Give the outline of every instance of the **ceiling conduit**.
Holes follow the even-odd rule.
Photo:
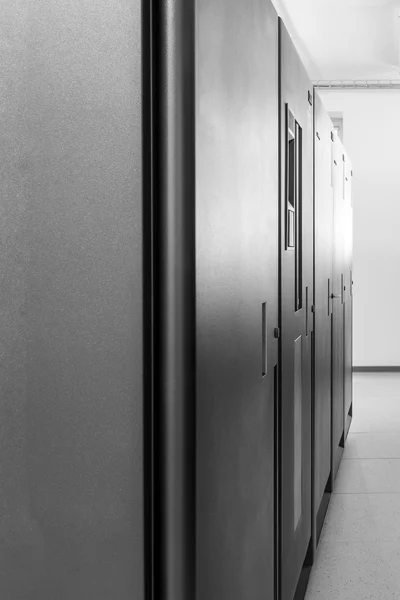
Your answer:
[[[333,90],[341,90],[345,89],[352,90],[400,90],[400,80],[320,80],[312,82],[316,89]]]

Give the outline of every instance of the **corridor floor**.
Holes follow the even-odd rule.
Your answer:
[[[353,421],[337,479],[335,492],[332,496],[322,532],[314,566],[311,573],[306,600],[383,600],[400,599],[400,374],[363,374],[354,374]]]

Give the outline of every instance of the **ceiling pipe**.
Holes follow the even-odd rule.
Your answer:
[[[313,84],[316,89],[331,90],[392,90],[400,90],[400,80],[321,80],[318,81],[314,81]]]

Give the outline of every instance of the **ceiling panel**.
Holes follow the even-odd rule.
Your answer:
[[[276,8],[283,18],[312,79],[400,79],[399,53],[400,25],[399,27],[400,2],[389,0],[275,0]]]

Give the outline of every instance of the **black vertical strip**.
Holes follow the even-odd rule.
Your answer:
[[[347,417],[346,408],[346,341],[347,337],[346,332],[346,303],[344,302],[342,307],[343,313],[343,321],[342,344],[342,351],[343,361],[342,376],[343,382],[342,380],[343,400],[343,429],[345,433],[346,427],[346,421]],[[344,446],[344,435],[343,437],[343,448]]]
[[[284,189],[285,199],[284,203],[285,207],[285,244],[286,250],[293,245],[291,241],[291,227],[289,211],[289,204],[290,190],[291,180],[290,167],[291,165],[289,155],[289,113],[290,115],[288,104],[285,104],[285,134],[284,138],[285,148],[285,191]],[[280,109],[280,105],[279,103],[279,111]],[[281,160],[281,157],[278,158]]]
[[[316,409],[315,405],[316,401],[315,388],[315,329],[311,333],[311,537],[312,541],[311,548],[312,555],[311,558],[311,562],[313,562],[317,543],[317,508],[315,500],[315,482],[316,460],[315,446],[316,432],[316,426],[315,413]]]
[[[278,326],[282,332],[282,264],[283,242],[284,236],[282,230],[282,212],[285,211],[285,220],[286,222],[286,200],[282,197],[284,192],[282,184],[282,168],[285,167],[286,174],[286,166],[282,160],[282,151],[283,123],[286,125],[287,114],[285,105],[285,121],[282,117],[282,96],[281,89],[282,85],[281,81],[282,77],[282,55],[281,40],[282,34],[281,30],[282,26],[282,20],[278,16],[278,256]],[[278,369],[279,382],[281,377],[281,342],[279,339],[278,358],[279,356]]]
[[[303,298],[302,294],[303,290],[303,242],[303,206],[302,201],[303,179],[302,152],[303,143],[302,136],[302,129],[297,122],[296,125],[296,201],[296,268],[296,287],[297,309],[301,309],[303,306]]]
[[[336,474],[335,471],[335,451],[333,447],[334,441],[334,397],[333,393],[334,387],[334,347],[335,339],[334,335],[333,318],[333,311],[331,311],[330,317],[331,341],[330,382],[331,411],[331,425],[330,429],[331,445],[330,443],[331,451],[331,476],[332,490],[333,488],[334,482]]]
[[[152,223],[152,75],[152,59],[151,4],[145,0],[142,0],[141,8],[142,22],[142,149],[143,190],[142,195],[143,225],[143,361],[144,368],[143,411],[144,432],[143,439],[144,445],[143,449],[144,511],[144,580],[145,600],[153,600],[153,470],[153,331],[153,255],[152,246],[153,242]]]
[[[303,131],[301,127],[299,127],[299,157],[298,159],[299,163],[298,167],[299,171],[299,195],[298,199],[299,205],[299,250],[298,248],[299,256],[299,277],[300,295],[301,309],[302,307],[303,275]]]
[[[155,461],[154,519],[155,523],[154,546],[155,550],[154,595],[157,600],[187,600],[195,598],[195,310],[195,119],[194,0],[153,0],[153,118],[154,170],[153,174],[154,232],[154,383]]]
[[[278,325],[282,333],[282,258],[284,241],[286,246],[287,233],[282,231],[286,224],[282,219],[287,220],[287,210],[285,189],[282,180],[282,171],[284,167],[286,172],[286,165],[282,159],[282,148],[286,141],[286,123],[287,115],[285,106],[285,115],[283,115],[282,100],[282,20],[278,16],[278,136]],[[275,447],[275,475],[274,479],[275,495],[275,517],[274,521],[275,529],[275,600],[281,600],[281,565],[282,561],[281,542],[281,437],[281,394],[282,362],[282,334],[278,340],[278,364],[274,368],[275,423],[274,441]]]
[[[280,557],[281,553],[280,547],[281,513],[280,515],[281,499],[281,452],[280,447],[281,433],[281,415],[279,397],[279,380],[278,365],[274,365],[274,370],[274,488],[275,492],[274,511],[274,545],[275,549],[274,584],[274,594],[275,600],[280,600],[281,561]]]

